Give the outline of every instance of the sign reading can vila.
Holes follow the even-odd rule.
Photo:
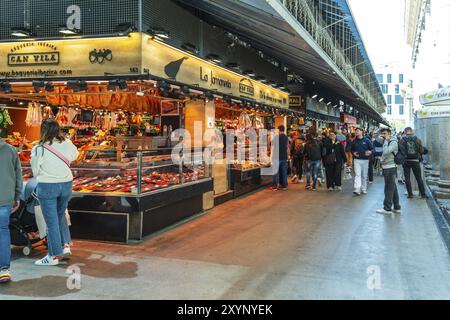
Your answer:
[[[135,33],[125,38],[77,39],[54,41],[35,41],[15,43],[0,43],[0,78],[43,78],[77,76],[92,76],[109,74],[120,74],[139,73],[141,69],[141,34]],[[114,54],[114,64],[112,61]]]
[[[142,62],[143,68],[153,75],[163,78],[174,80],[178,82],[187,84],[233,96],[250,99],[256,102],[281,107],[287,108],[289,104],[289,97],[287,93],[238,74],[211,63],[203,60],[163,43],[152,40],[148,35],[143,35],[143,43]]]

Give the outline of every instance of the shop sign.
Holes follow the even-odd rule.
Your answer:
[[[167,79],[175,80],[178,82],[229,95],[253,100],[256,102],[274,106],[287,108],[289,102],[287,93],[238,74],[206,61],[163,43],[152,39],[147,35],[143,35],[143,43],[142,62],[143,70],[147,70],[152,75]]]
[[[292,107],[300,107],[304,105],[304,98],[301,96],[290,96],[289,99],[289,106]]]
[[[346,123],[350,125],[357,125],[357,119],[354,117],[350,115],[346,114],[341,114],[341,121],[342,123]]]
[[[430,107],[424,107],[417,112],[417,118],[421,119],[434,118],[450,117],[450,106],[434,106]]]
[[[130,37],[116,38],[82,39],[47,41],[35,41],[15,43],[0,43],[0,78],[44,78],[59,77],[92,76],[110,74],[120,74],[139,73],[141,69],[141,35],[133,32]],[[114,54],[114,64],[112,62]]]
[[[430,92],[424,95],[420,96],[420,101],[422,105],[450,105],[450,87],[445,87],[447,88],[443,88],[436,91]]]

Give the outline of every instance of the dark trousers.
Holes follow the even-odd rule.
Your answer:
[[[282,188],[286,188],[288,187],[287,174],[287,160],[280,160],[279,163],[279,168],[278,172],[274,175],[273,182],[273,186],[276,188],[278,188],[280,183]]]
[[[373,182],[374,180],[374,158],[372,155],[371,158],[369,160],[369,165],[368,176],[368,180],[369,182]]]
[[[303,158],[295,158],[297,157],[293,158],[293,173],[298,176],[299,180],[300,179],[302,178],[303,170]]]
[[[392,207],[394,207],[394,210],[399,210],[401,209],[400,205],[399,196],[396,183],[397,168],[392,168],[388,169],[383,169],[383,174],[385,183],[385,187],[384,191],[385,195],[384,204],[384,209],[387,211],[392,211]]]
[[[403,166],[405,179],[405,182],[408,193],[408,195],[412,196],[413,195],[411,182],[411,168],[413,172],[413,173],[418,184],[419,189],[421,196],[425,197],[425,190],[424,183],[422,179],[421,167],[420,162],[416,161],[406,161]]]
[[[327,188],[333,188],[342,186],[342,164],[338,162],[330,165],[325,165],[326,177]]]

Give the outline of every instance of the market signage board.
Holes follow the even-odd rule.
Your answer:
[[[442,88],[436,91],[430,92],[421,96],[420,97],[420,101],[422,105],[450,105],[450,87],[445,87],[447,88]]]
[[[357,119],[354,117],[350,115],[346,114],[341,114],[341,122],[344,123],[352,125],[357,125]]]
[[[172,80],[205,89],[232,96],[250,99],[256,102],[264,104],[287,108],[289,105],[289,96],[287,93],[238,74],[184,52],[175,48],[160,42],[152,40],[149,36],[143,34],[142,68],[151,74],[159,77]]]
[[[28,78],[32,79],[39,78],[64,77],[95,76],[109,74],[115,74],[120,75],[141,72],[141,35],[133,32],[130,37],[114,38],[81,39],[50,41],[35,41],[15,43],[0,43],[0,78]]]
[[[430,106],[424,107],[417,112],[417,116],[419,119],[436,118],[450,117],[450,102],[449,105],[445,106]]]

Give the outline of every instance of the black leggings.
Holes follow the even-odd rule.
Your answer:
[[[342,186],[342,164],[337,162],[331,165],[325,165],[326,177],[327,188],[331,188],[340,187]]]
[[[303,158],[295,158],[294,156],[293,161],[293,173],[299,177],[300,180],[302,178],[303,170]]]

